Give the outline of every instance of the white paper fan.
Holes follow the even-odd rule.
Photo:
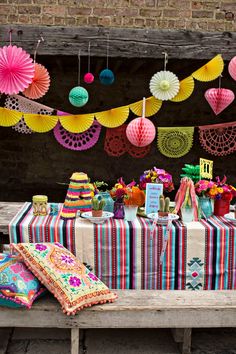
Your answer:
[[[169,100],[176,96],[179,90],[180,86],[179,80],[175,74],[169,71],[160,71],[153,75],[153,76],[150,81],[149,87],[151,92],[154,97],[158,99],[163,101],[165,100]]]

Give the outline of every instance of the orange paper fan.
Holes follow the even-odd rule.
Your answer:
[[[104,126],[110,128],[114,128],[122,125],[127,119],[129,115],[129,106],[121,106],[123,107],[116,108],[101,112],[95,113],[95,116],[99,123]]]
[[[162,101],[155,98],[156,97],[150,96],[152,97],[147,98],[145,102],[146,102],[145,115],[147,117],[149,117],[153,115],[158,112],[162,105]],[[143,102],[143,100],[140,100],[140,101],[130,104],[130,106],[129,106],[131,111],[138,116],[142,116]]]
[[[13,126],[19,122],[22,117],[22,113],[14,110],[12,110],[5,108],[0,107],[0,126],[8,127]]]
[[[35,64],[35,72],[34,77],[32,82],[23,92],[24,95],[28,98],[32,99],[36,99],[40,98],[45,95],[48,90],[49,90],[50,84],[50,78],[49,74],[47,70],[43,65],[36,63]]]
[[[58,121],[58,116],[43,115],[37,114],[31,114],[25,113],[24,115],[24,119],[28,127],[32,129],[34,132],[43,133],[47,132],[53,129],[56,125]]]
[[[92,112],[92,114],[72,115],[62,116],[61,115],[59,119],[62,126],[68,131],[72,133],[81,133],[89,129],[92,125],[94,121],[94,115]]]
[[[175,97],[171,99],[171,101],[176,102],[180,102],[185,100],[190,97],[193,92],[194,88],[194,80],[192,76],[190,76],[180,81],[180,87],[179,91]]]
[[[224,67],[224,62],[221,55],[219,54],[199,69],[195,71],[192,75],[195,79],[201,81],[206,82],[214,80],[220,76],[223,71]]]

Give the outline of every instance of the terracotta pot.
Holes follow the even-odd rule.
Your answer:
[[[230,201],[228,201],[221,199],[216,199],[214,205],[214,215],[219,216],[223,216],[228,213],[229,213],[230,209]]]
[[[169,212],[158,211],[158,216],[161,217],[167,217],[169,213]]]
[[[92,208],[92,216],[95,217],[102,217],[103,210],[93,210]]]

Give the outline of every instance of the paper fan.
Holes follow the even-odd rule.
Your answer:
[[[32,83],[28,86],[28,88],[23,91],[23,94],[27,97],[31,99],[36,99],[40,98],[45,95],[48,90],[49,90],[50,82],[50,78],[49,74],[47,70],[43,65],[36,63],[35,64],[35,72]]]
[[[95,116],[96,118],[99,122],[102,125],[109,128],[114,128],[122,125],[127,119],[129,115],[129,106],[124,106],[120,107],[101,112],[95,113]]]
[[[180,81],[180,86],[179,91],[175,97],[171,99],[171,101],[176,102],[180,102],[185,100],[189,98],[191,95],[194,89],[194,80],[192,76],[190,76]]]
[[[192,75],[195,79],[201,81],[206,82],[214,80],[220,76],[223,71],[224,67],[224,62],[221,55],[219,54],[216,56],[211,60],[199,69],[195,71]]]
[[[14,46],[11,45],[0,48],[0,92],[7,94],[16,94],[28,87],[32,80],[34,76],[34,66],[33,61],[28,53],[27,53],[21,48]]]
[[[231,77],[235,80],[236,80],[236,56],[234,56],[230,61],[228,66],[228,70]]]
[[[154,97],[158,99],[163,101],[165,100],[169,100],[176,96],[179,90],[180,84],[178,79],[176,75],[173,73],[169,71],[160,71],[153,75],[150,81],[149,87],[151,92]]]
[[[47,132],[53,129],[56,125],[58,121],[58,117],[53,115],[52,116],[48,115],[32,114],[26,114],[28,113],[24,114],[24,119],[28,127],[32,129],[34,132],[43,133]]]
[[[22,117],[22,113],[14,110],[10,110],[5,108],[0,107],[0,126],[9,127],[14,125],[18,123]]]
[[[94,114],[92,113],[93,114],[74,115],[60,116],[59,120],[60,120],[61,125],[68,131],[72,133],[81,133],[89,129],[92,125],[94,121]]]
[[[161,107],[162,103],[162,101],[157,99],[153,96],[146,99],[146,117],[150,117],[151,116],[158,112]],[[139,101],[134,103],[129,106],[131,111],[135,114],[139,116],[143,115],[142,114],[143,100],[141,100]]]

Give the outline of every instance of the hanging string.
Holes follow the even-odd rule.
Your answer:
[[[9,40],[11,46],[12,44],[12,35],[13,29],[10,29],[9,32]]]
[[[109,54],[109,33],[107,36],[107,70],[108,68],[108,62],[109,58],[108,60]]]
[[[162,52],[162,53],[164,56],[164,71],[166,71],[166,67],[168,62],[168,53],[166,52]]]
[[[89,41],[88,52],[88,73],[90,73],[90,45],[91,45]]]
[[[41,37],[37,42],[37,43],[34,53],[34,62],[35,64],[36,60],[37,51],[41,42],[44,42],[44,39],[41,35]]]
[[[142,118],[145,118],[146,102],[145,96],[144,98],[143,96],[143,100],[142,113]]]
[[[81,60],[80,55],[80,51],[79,49],[78,58],[78,86],[80,86],[80,67],[81,61],[80,63]]]
[[[221,81],[223,76],[222,73],[219,77],[219,90],[221,87]]]

